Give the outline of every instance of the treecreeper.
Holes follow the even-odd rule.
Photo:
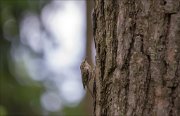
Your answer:
[[[87,89],[90,93],[93,98],[93,94],[90,88],[90,81],[94,78],[93,74],[94,76],[93,72],[94,73],[92,70],[92,68],[89,64],[85,58],[83,61],[84,62],[82,62],[80,67],[81,71],[82,78],[82,82],[84,89]]]

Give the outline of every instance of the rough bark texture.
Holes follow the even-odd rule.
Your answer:
[[[94,114],[98,116],[100,115],[123,116],[180,116],[180,0],[95,0],[93,19],[94,17],[94,35],[96,51],[96,58],[94,92],[95,97],[94,106]]]

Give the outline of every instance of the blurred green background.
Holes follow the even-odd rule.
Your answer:
[[[89,28],[87,21],[87,8],[92,9],[87,5],[86,1],[80,0],[75,1],[55,0],[56,1],[48,0],[1,0],[0,3],[0,72],[0,116],[25,116],[27,115],[36,116],[77,115],[85,115],[90,114],[91,108],[89,102],[93,99],[87,96],[84,100],[85,92],[82,87],[81,82],[79,66],[83,58],[87,53],[86,42],[87,44],[86,38],[88,35],[86,28]],[[60,11],[59,19],[59,23],[64,16],[69,13],[65,22],[65,26],[63,26],[64,22],[57,25],[55,14],[58,14]],[[59,27],[54,29],[56,33],[51,29],[53,24]],[[64,30],[72,31],[63,36],[66,32]],[[77,11],[77,14],[76,14],[71,11]],[[73,33],[80,33],[77,36]],[[78,52],[70,51],[75,49]],[[72,32],[77,29],[78,31]],[[91,50],[91,42],[90,44],[90,48]],[[59,56],[56,54],[62,54]],[[62,61],[59,63],[56,61]],[[41,33],[34,33],[39,32]]]

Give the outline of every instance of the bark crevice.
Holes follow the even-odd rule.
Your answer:
[[[150,116],[166,116],[170,115],[174,116],[180,113],[178,107],[180,107],[180,99],[179,97],[180,89],[179,85],[180,81],[179,72],[180,42],[178,38],[180,37],[180,19],[177,1],[168,1],[170,0],[162,1],[154,0],[150,1],[138,0],[117,0],[113,1],[105,0],[97,0],[95,6],[95,14],[96,28],[94,36],[95,36],[96,50],[96,89],[96,115],[122,115],[129,116],[136,115],[141,116],[145,115]]]

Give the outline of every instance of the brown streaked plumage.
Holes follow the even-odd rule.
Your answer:
[[[88,63],[86,59],[84,60],[83,61],[80,67],[81,71],[82,79],[83,86],[85,90],[85,87],[87,87],[91,78],[91,73],[92,75],[91,68],[91,67]]]

